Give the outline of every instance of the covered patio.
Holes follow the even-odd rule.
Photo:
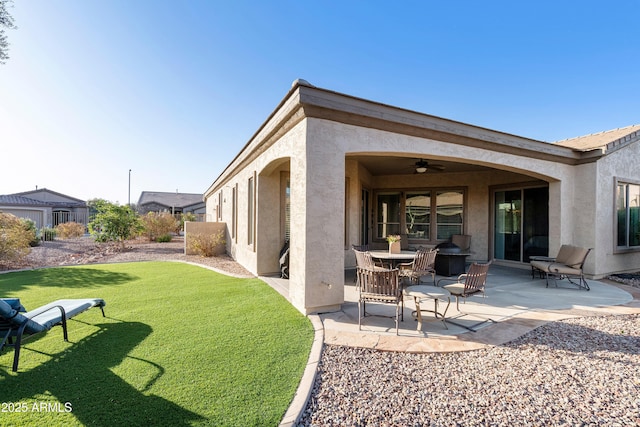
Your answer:
[[[394,319],[375,316],[369,316],[363,319],[362,330],[358,331],[358,293],[354,279],[355,269],[345,269],[345,301],[340,311],[319,314],[324,330],[324,343],[392,351],[421,352],[444,352],[473,350],[489,345],[498,345],[510,341],[547,322],[576,317],[640,313],[640,289],[608,281],[588,280],[591,291],[580,290],[563,279],[558,281],[558,286],[546,287],[545,279],[533,278],[529,269],[492,265],[489,271],[485,299],[480,295],[471,297],[459,304],[461,313],[457,311],[454,297],[446,317],[453,318],[458,323],[468,326],[487,321],[473,328],[477,331],[471,332],[464,328],[447,322],[448,329],[430,313],[423,314],[422,330],[417,331],[417,322],[412,313],[415,309],[413,298],[404,297],[404,321],[400,323],[399,336],[395,335]],[[288,281],[271,277],[261,277],[284,296],[288,298]],[[394,312],[394,306],[387,304],[376,305],[369,303],[366,311],[391,316]],[[422,302],[422,309],[433,309],[433,301]],[[436,281],[444,277],[436,275]]]

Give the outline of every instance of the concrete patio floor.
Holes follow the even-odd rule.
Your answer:
[[[412,313],[416,308],[412,297],[405,297],[404,318],[396,337],[394,319],[374,316],[368,316],[362,320],[362,330],[358,330],[358,294],[353,278],[355,270],[345,270],[345,302],[339,312],[319,314],[324,332],[324,343],[392,351],[419,352],[444,352],[473,350],[489,345],[498,345],[510,341],[547,322],[574,317],[615,314],[627,314],[640,313],[640,289],[608,281],[588,280],[591,291],[579,289],[565,280],[557,281],[558,288],[551,284],[547,289],[545,279],[531,278],[531,270],[492,265],[487,280],[486,297],[474,296],[460,303],[460,313],[456,309],[455,298],[453,298],[446,317],[461,324],[470,325],[485,321],[471,332],[462,327],[447,322],[448,329],[430,313],[424,313],[422,329],[417,331],[417,322]],[[367,312],[393,316],[395,309],[393,305],[367,303]],[[288,281],[275,278],[261,277],[283,295],[288,298]],[[433,301],[426,301],[421,304],[422,309],[433,309]],[[439,311],[444,311],[447,300],[440,302]],[[443,277],[436,275],[436,282]]]

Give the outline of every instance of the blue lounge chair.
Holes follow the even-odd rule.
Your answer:
[[[105,301],[101,299],[74,299],[58,300],[31,311],[27,312],[18,299],[14,298],[0,299],[0,336],[2,340],[0,344],[0,352],[6,346],[14,346],[14,353],[13,372],[17,371],[22,341],[27,339],[37,334],[45,332],[57,325],[62,325],[64,340],[68,342],[67,320],[93,307],[99,307],[105,317],[104,311]]]

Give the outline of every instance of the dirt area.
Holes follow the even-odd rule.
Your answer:
[[[208,267],[236,276],[247,277],[254,276],[226,254],[215,257],[205,257],[184,254],[184,238],[176,235],[171,242],[162,243],[150,242],[145,239],[138,239],[125,242],[124,250],[119,243],[97,243],[89,236],[79,238],[64,240],[58,239],[51,241],[42,242],[40,246],[31,248],[29,255],[20,263],[15,263],[0,270],[9,270],[30,269],[55,266],[123,262],[160,260],[183,261],[199,264]]]

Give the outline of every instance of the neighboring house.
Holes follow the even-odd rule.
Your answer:
[[[88,208],[86,202],[72,197],[43,188],[30,191],[6,195],[0,195],[0,211],[12,214],[18,217],[32,219],[35,223],[37,228],[48,227],[54,227],[61,223],[72,222],[76,222],[87,225],[88,221]]]
[[[470,260],[525,267],[531,255],[555,255],[563,243],[593,248],[584,267],[586,275],[597,279],[614,272],[637,270],[640,266],[640,224],[638,217],[640,194],[640,124],[552,144],[394,107],[319,88],[299,79],[266,121],[204,194],[208,217],[227,224],[227,252],[255,275],[279,272],[279,253],[286,239],[290,239],[289,292],[292,303],[303,313],[337,310],[344,301],[344,268],[355,265],[350,245],[365,244],[384,247],[386,234],[401,234],[410,246],[433,246],[455,234],[471,234]]]
[[[199,217],[204,217],[206,210],[202,194],[170,192],[161,192],[143,191],[138,201],[137,208],[139,213],[144,214],[151,212],[168,212],[173,214],[192,213]]]

